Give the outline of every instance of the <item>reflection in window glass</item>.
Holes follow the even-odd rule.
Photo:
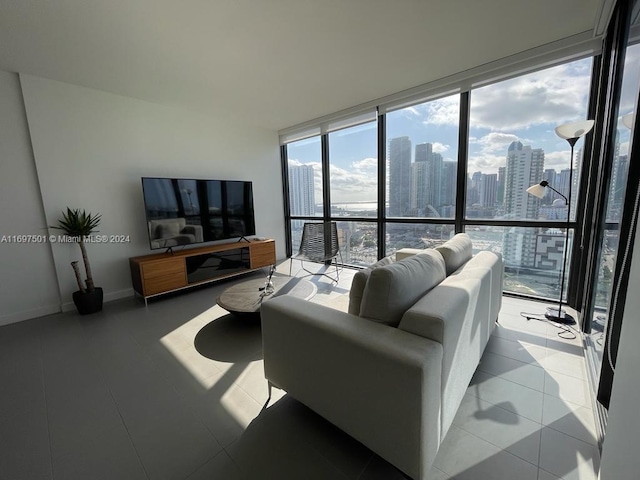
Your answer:
[[[377,190],[378,186],[377,177],[378,162],[377,157],[377,121],[329,133],[329,147],[331,216],[377,217]]]
[[[487,250],[502,254],[505,264],[504,291],[553,299],[557,299],[560,294],[560,285],[565,239],[565,230],[558,228],[539,228],[495,226],[480,226],[468,225],[464,231],[472,238],[474,254],[482,250]],[[525,237],[533,238],[533,242],[529,244],[520,240]],[[568,263],[565,278],[565,296],[569,272]],[[573,232],[570,230],[569,243],[569,249],[572,245]],[[515,254],[509,251],[514,248],[521,249]]]
[[[287,147],[289,192],[290,212],[291,216],[322,216],[322,206],[323,202],[321,160],[321,141],[319,136],[290,143]]]
[[[403,248],[432,248],[442,244],[453,236],[455,228],[454,225],[428,224],[421,223],[386,223],[386,251],[385,255],[390,255]]]
[[[459,94],[388,113],[386,119],[387,141],[387,217],[398,217],[454,218],[455,213],[458,131],[460,100]]]
[[[567,197],[571,188],[571,218],[575,219],[576,194],[582,162],[583,138],[576,144],[572,177],[570,173],[570,147],[567,141],[560,138],[554,132],[555,126],[586,119],[590,84],[592,59],[588,58],[476,89],[471,92],[469,150],[466,210],[466,218],[519,220],[534,219],[567,221],[567,203],[550,189],[542,200],[525,193],[526,188],[543,180]]]

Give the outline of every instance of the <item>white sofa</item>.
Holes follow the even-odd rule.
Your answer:
[[[426,480],[439,446],[451,424],[495,324],[501,305],[503,270],[502,257],[490,252],[480,252],[473,257],[471,241],[467,235],[459,234],[439,248],[422,250],[397,262],[387,258],[355,275],[350,294],[349,314],[288,296],[281,296],[264,303],[261,310],[265,375],[269,384],[285,390],[292,396],[343,430],[414,479]]]

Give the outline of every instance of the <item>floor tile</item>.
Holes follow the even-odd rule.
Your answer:
[[[550,395],[565,399],[573,403],[587,408],[591,408],[591,401],[589,397],[587,382],[578,378],[547,370],[545,373],[545,378],[544,393]]]
[[[500,355],[495,354],[489,351],[485,351],[479,363],[478,370],[519,384],[539,391],[543,391],[544,385],[544,369],[534,365],[516,360]]]
[[[477,371],[474,376],[466,393],[476,396],[485,401],[533,421],[540,423],[542,419],[543,393],[506,380],[481,372]]]
[[[53,471],[56,479],[74,480],[108,480],[117,479],[146,480],[148,477],[124,428],[120,425],[106,431],[88,440],[82,445],[75,448],[72,452],[53,460]]]
[[[541,425],[502,408],[484,401],[467,393],[463,399],[454,421],[454,425],[472,434],[533,464],[537,465],[539,456],[540,436]]]
[[[554,429],[593,445],[597,445],[597,436],[594,417],[594,413],[592,410],[557,397],[545,395],[543,409],[543,424]]]
[[[9,472],[11,478],[107,478],[204,480],[213,478],[252,480],[256,478],[338,480],[405,479],[401,472],[373,452],[276,388],[269,406],[263,409],[267,393],[262,364],[260,324],[240,321],[216,305],[215,298],[231,284],[264,275],[260,272],[196,290],[151,301],[148,308],[136,298],[107,303],[103,311],[87,320],[73,311],[0,328],[0,383],[13,395],[0,395],[0,479]],[[457,479],[590,480],[598,462],[593,415],[583,376],[582,339],[560,339],[552,324],[522,318],[519,312],[544,312],[547,305],[505,296],[499,322],[430,474],[432,480]],[[310,277],[319,290],[312,301],[343,310],[348,307],[348,292],[355,270],[344,269],[337,284],[323,277]],[[288,271],[287,261],[277,267]]]
[[[546,370],[552,371],[571,376],[584,380],[586,380],[586,369],[584,357],[582,353],[578,355],[565,352],[548,349],[547,355],[544,359],[543,364]]]
[[[597,447],[547,427],[542,430],[540,461],[539,467],[558,476],[565,480],[594,480],[598,479],[599,459],[599,452]]]
[[[241,478],[240,471],[237,466],[232,460],[226,452],[222,451],[202,466],[195,472],[187,477],[185,480],[211,480],[215,479],[234,480],[240,480]]]
[[[512,480],[516,478],[520,480],[537,480],[537,467],[457,427],[452,427],[443,442],[434,463],[435,467],[459,480]]]
[[[524,342],[507,340],[503,338],[492,336],[487,344],[486,349],[489,352],[501,355],[529,364],[542,367],[542,362],[546,354],[546,348],[538,345],[529,344]]]
[[[195,471],[210,459],[222,451],[221,447],[201,422],[197,420],[190,411],[166,411],[161,415],[154,418],[149,418],[147,424],[137,423],[135,427],[127,426],[128,430],[145,469],[150,479],[164,479],[185,478]]]
[[[24,403],[19,412],[13,412],[0,408],[0,479],[18,479],[43,480],[52,478],[50,442],[47,420],[46,407],[44,401],[37,400]]]
[[[538,480],[562,480],[561,478],[554,475],[542,469],[538,469]]]

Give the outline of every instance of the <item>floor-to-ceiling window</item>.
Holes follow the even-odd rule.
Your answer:
[[[291,220],[291,228],[290,232],[293,251],[297,253],[300,243],[305,219],[315,221],[322,217],[323,195],[322,162],[321,139],[319,135],[310,138],[297,141],[287,144],[287,169],[289,192],[289,205]]]
[[[376,219],[378,215],[378,178],[377,123],[374,121],[334,131],[328,134],[328,148],[330,213],[329,218],[337,223],[342,259],[345,263],[353,265],[369,265],[378,259],[378,240]],[[372,221],[367,221],[370,217]]]
[[[572,220],[569,245],[571,249],[577,200],[576,189],[582,165],[583,139],[576,144],[574,159],[570,158],[570,145],[555,134],[554,127],[567,122],[585,120],[587,113],[592,65],[592,60],[587,58],[472,90],[471,95],[466,201],[465,228],[479,248],[501,252],[505,263],[505,291],[557,299],[560,293],[560,283],[565,245],[565,229],[568,213]],[[543,180],[571,200],[571,205],[559,194],[548,188],[542,200],[527,193],[525,189]]]
[[[418,104],[386,113],[386,169],[387,188],[385,192],[386,216],[385,254],[388,255],[403,247],[423,248],[437,245],[449,239],[454,230],[458,152],[460,96],[456,95]]]
[[[578,197],[577,187],[582,169],[583,139],[576,145],[574,159],[570,158],[570,145],[554,133],[554,126],[586,118],[591,81],[592,57],[582,59],[474,88],[467,92],[381,107],[378,120],[355,122],[345,128],[331,130],[321,125],[318,135],[286,144],[292,247],[296,251],[304,221],[338,221],[344,263],[361,266],[369,264],[404,247],[428,247],[444,242],[457,231],[465,231],[471,235],[476,250],[487,249],[501,253],[506,261],[505,291],[553,299],[559,297],[564,248],[572,248]],[[571,205],[551,190],[541,199],[528,195],[526,188],[544,180],[571,200]],[[569,246],[565,246],[565,225],[570,211]],[[296,205],[315,205],[300,211]],[[303,201],[312,191],[313,201]],[[292,175],[300,169],[300,180]]]
[[[626,53],[623,72],[621,94],[619,103],[612,162],[612,169],[608,184],[607,204],[605,220],[606,224],[599,259],[599,268],[597,276],[595,290],[595,309],[591,327],[591,341],[597,355],[598,363],[602,363],[603,358],[604,342],[612,291],[614,274],[619,242],[619,233],[628,175],[630,154],[631,132],[635,119],[634,115],[640,83],[640,43],[628,47]]]

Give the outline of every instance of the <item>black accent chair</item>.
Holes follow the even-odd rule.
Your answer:
[[[335,222],[327,223],[305,223],[303,227],[303,232],[299,252],[290,259],[290,276],[293,260],[296,259],[301,261],[301,268],[310,275],[324,275],[336,282],[339,280],[339,271],[342,267],[342,256],[339,245],[337,230],[337,226]],[[319,263],[323,263],[335,266],[335,278],[325,273],[317,273],[307,270],[304,266],[304,260]],[[341,261],[338,264],[338,255]]]

